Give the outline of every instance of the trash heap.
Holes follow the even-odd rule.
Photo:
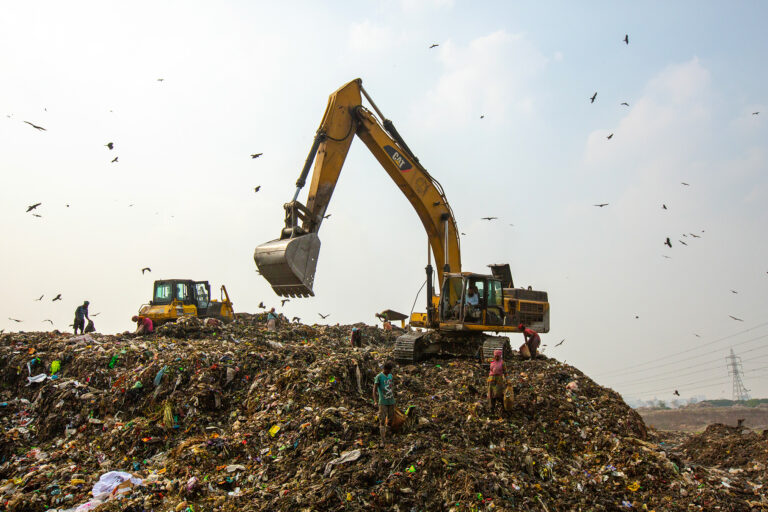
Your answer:
[[[757,468],[764,473],[768,458],[768,431],[756,432],[744,427],[731,426],[720,424],[712,424],[707,427],[704,432],[692,436],[682,443],[679,449],[686,458],[695,463],[708,466],[717,466],[725,468]]]
[[[671,460],[640,418],[614,391],[599,386],[575,368],[552,359],[525,360],[516,356],[504,363],[516,392],[511,411],[491,416],[485,401],[486,364],[471,359],[432,359],[394,369],[397,406],[408,413],[405,427],[381,448],[372,393],[373,380],[385,360],[391,358],[396,334],[361,324],[363,348],[349,346],[350,326],[312,326],[282,321],[278,332],[267,332],[265,315],[239,314],[232,324],[212,326],[195,321],[161,327],[153,336],[44,333],[0,334],[0,418],[5,436],[0,440],[0,510],[15,511],[137,511],[149,510],[230,511],[398,510],[403,511],[558,510],[747,510],[762,507],[765,493],[731,473],[727,482],[706,468]]]

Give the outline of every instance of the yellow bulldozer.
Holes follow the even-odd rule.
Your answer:
[[[422,165],[404,141],[390,120],[386,119],[362,86],[362,80],[356,79],[346,84],[331,95],[323,118],[297,183],[293,199],[285,205],[285,224],[279,238],[255,248],[254,259],[259,270],[278,295],[296,297],[314,296],[313,283],[320,247],[319,230],[349,149],[355,135],[361,139],[412,205],[427,234],[428,242],[426,274],[427,295],[426,312],[411,314],[410,325],[427,329],[407,333],[398,337],[394,356],[401,362],[416,361],[428,354],[476,355],[480,349],[484,357],[491,357],[494,349],[511,350],[507,337],[489,336],[485,332],[503,333],[520,332],[520,323],[539,332],[549,332],[548,292],[514,288],[509,264],[489,265],[491,273],[462,272],[459,231],[452,210],[440,184]],[[306,205],[297,200],[314,161],[314,169]],[[379,117],[361,104],[363,95]],[[436,262],[437,287],[433,281],[432,257]]]
[[[168,279],[166,280],[155,280],[153,290],[153,299],[147,304],[142,305],[139,310],[139,315],[149,317],[155,326],[185,317],[212,318],[225,322],[231,322],[234,318],[233,305],[229,298],[226,288],[223,284],[220,290],[221,295],[220,300],[211,299],[211,288],[208,281],[199,281],[179,279]]]

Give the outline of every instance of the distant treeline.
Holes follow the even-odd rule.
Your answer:
[[[727,407],[737,405],[748,407],[756,407],[762,404],[768,404],[768,399],[752,399],[744,401],[731,400],[723,399],[716,399],[714,400],[706,400],[697,403],[700,404],[706,404],[719,407]]]

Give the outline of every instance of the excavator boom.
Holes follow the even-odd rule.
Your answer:
[[[461,263],[458,231],[454,217],[441,186],[419,163],[390,121],[384,117],[362,87],[362,81],[356,78],[332,94],[299,179],[293,200],[285,204],[285,225],[279,238],[258,246],[254,253],[254,259],[260,271],[279,296],[313,296],[314,277],[320,248],[319,230],[349,149],[355,134],[361,139],[414,207],[428,235],[431,251],[437,264],[438,282],[442,282],[443,272],[461,272]],[[299,193],[304,185],[313,161],[314,167],[306,206],[297,201]],[[382,122],[362,105],[362,94],[366,97]]]

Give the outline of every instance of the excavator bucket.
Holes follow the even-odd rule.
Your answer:
[[[291,238],[274,240],[261,245],[256,248],[254,254],[254,260],[262,276],[266,278],[276,293],[281,296],[299,297],[314,296],[312,289],[321,242],[315,232]]]

